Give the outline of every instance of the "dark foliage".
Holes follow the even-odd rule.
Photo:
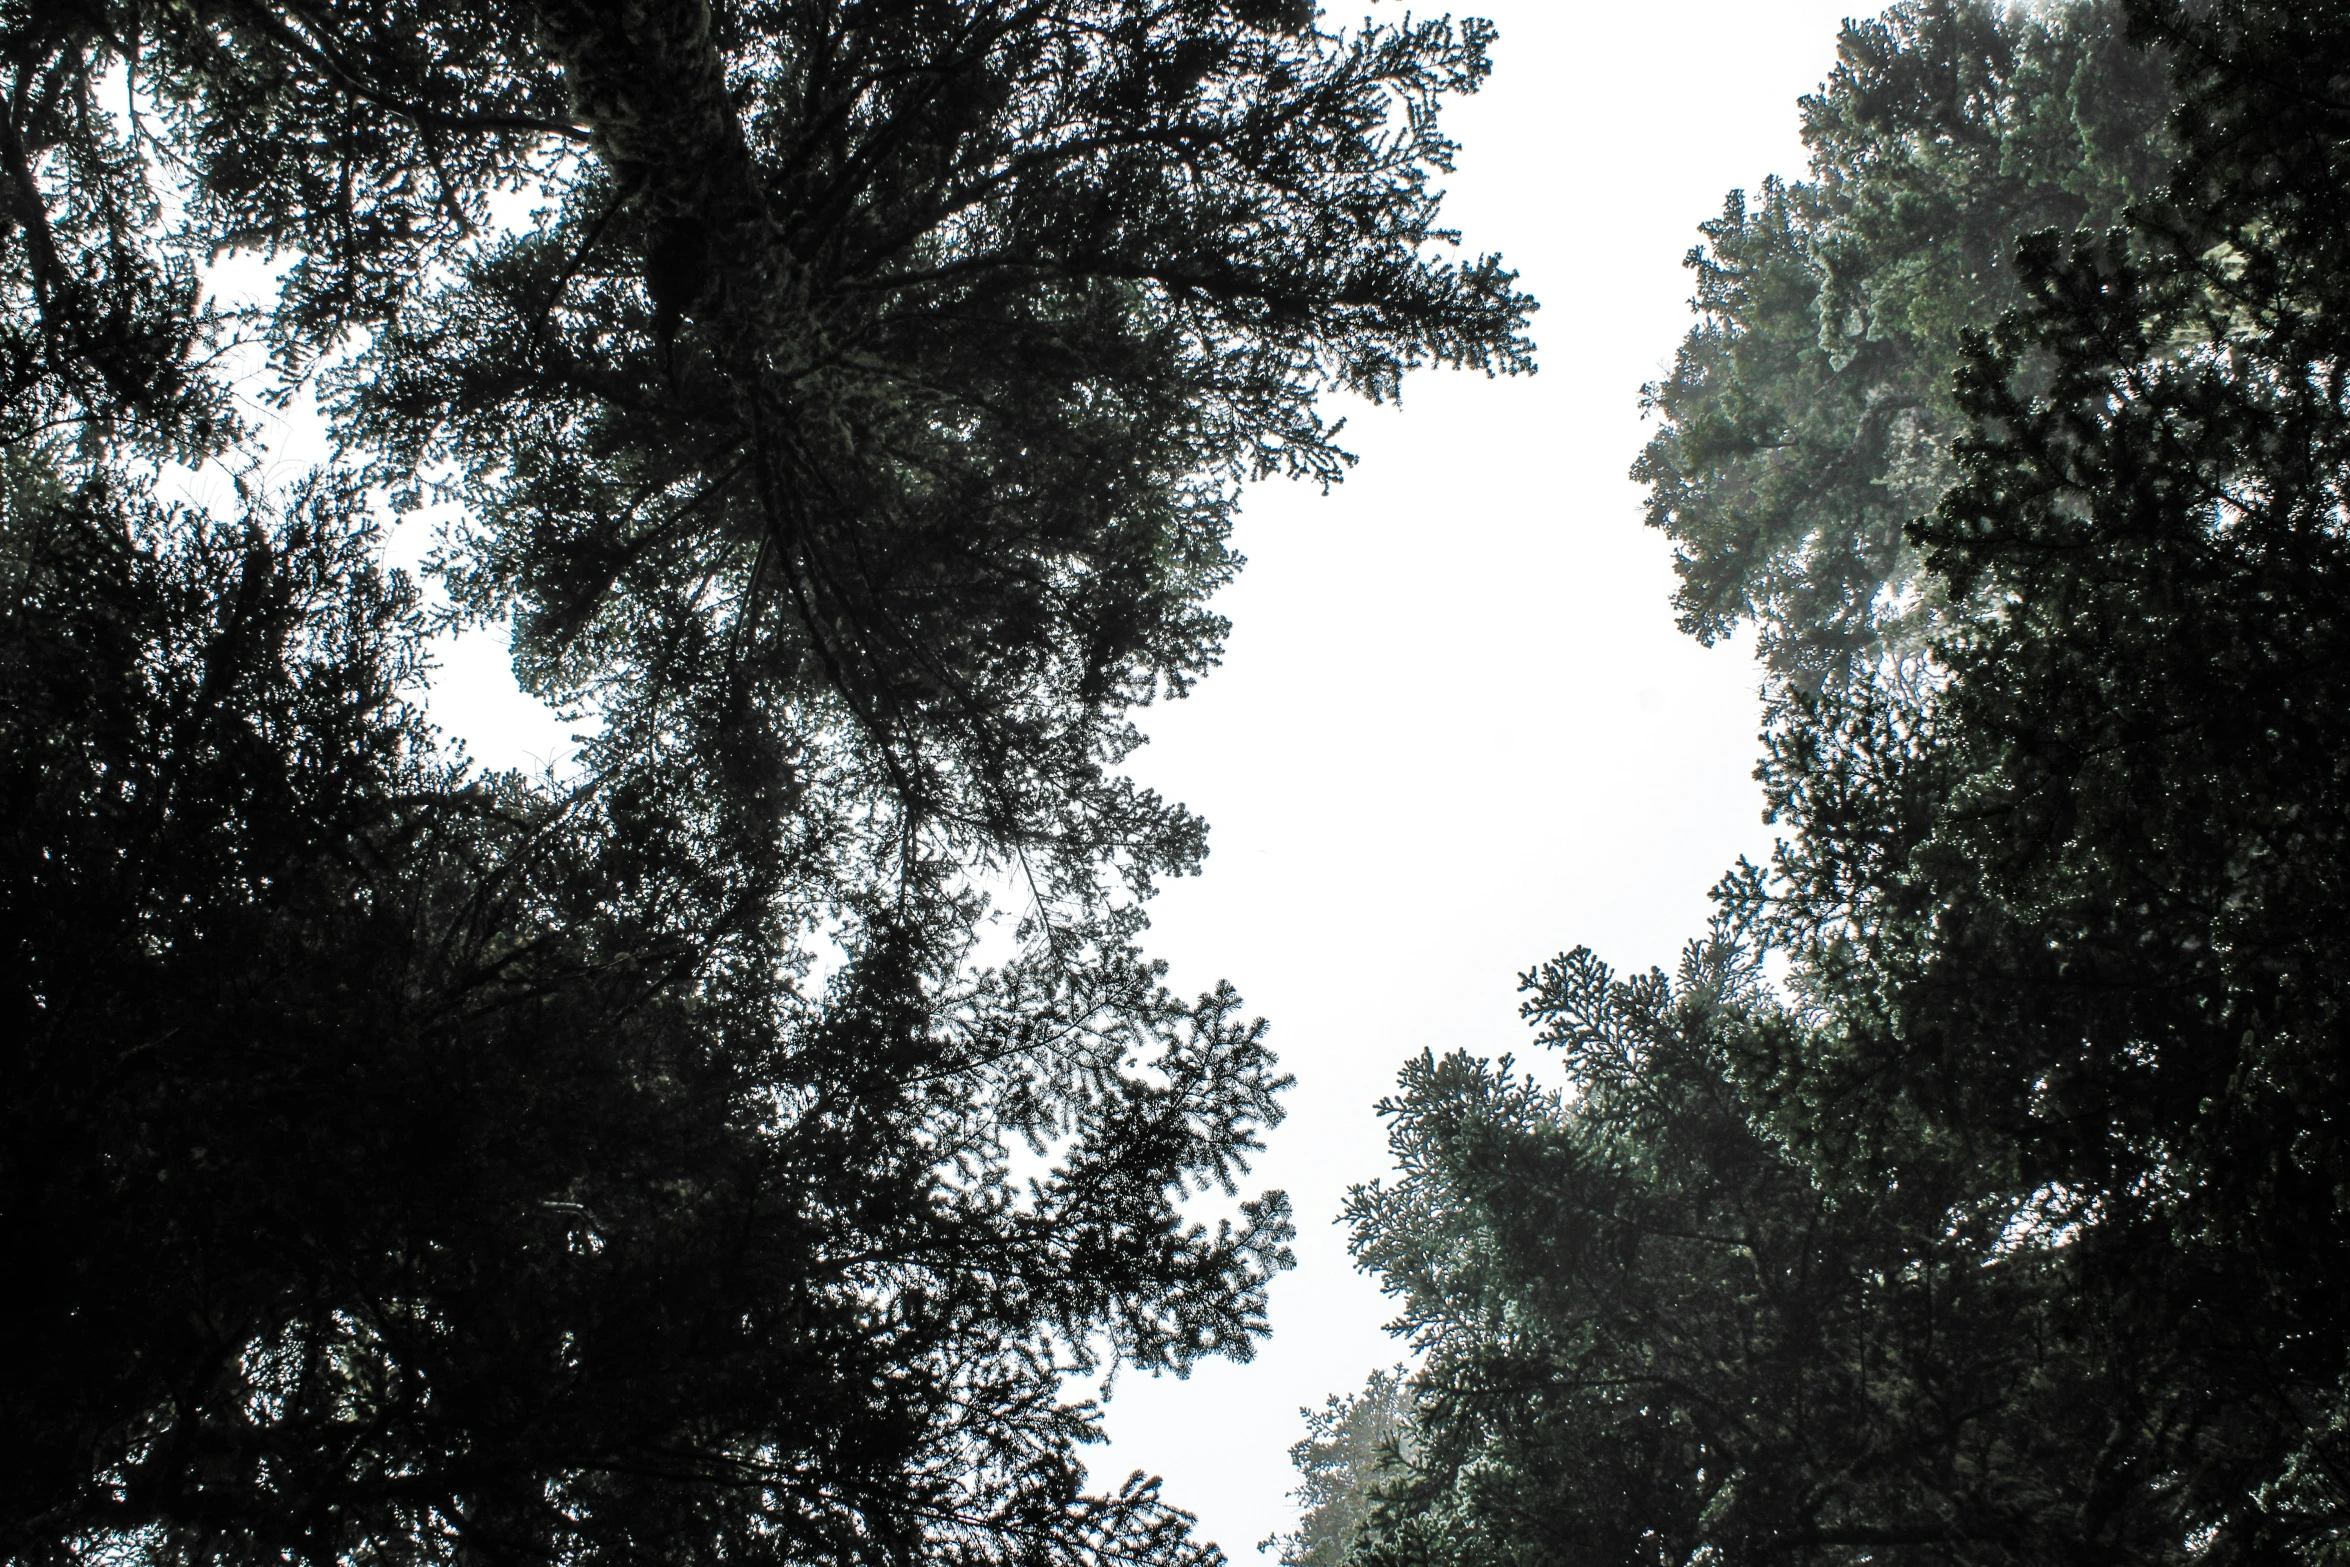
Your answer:
[[[1213,665],[1235,486],[1257,473],[1335,479],[1347,461],[1313,399],[1330,387],[1383,396],[1417,363],[1527,369],[1526,302],[1496,262],[1447,263],[1430,180],[1449,160],[1435,109],[1484,74],[1484,26],[1426,21],[1332,36],[1299,6],[1122,3],[577,6],[15,0],[0,7],[6,478],[0,652],[8,1094],[0,1137],[0,1245],[10,1270],[0,1541],[22,1561],[1201,1561],[1213,1555],[1146,1481],[1088,1496],[1076,1451],[1096,1430],[1063,1381],[1114,1356],[1155,1370],[1250,1351],[1289,1229],[1283,1198],[1236,1187],[1283,1080],[1229,991],[1179,1004],[1133,945],[1152,884],[1198,865],[1201,825],[1118,775],[1139,707]],[[415,591],[376,569],[370,497],[459,503],[436,568],[460,615],[512,616],[525,681],[593,721],[575,780],[484,777],[438,750],[413,706],[425,643]],[[261,349],[278,399],[328,390],[341,465],[271,504],[235,397]],[[168,459],[239,473],[235,521],[139,500]],[[203,298],[197,268],[222,249],[273,256],[277,290],[249,308]],[[976,957],[1007,882],[1020,938],[999,962]],[[1237,1207],[1213,1227],[1183,1217],[1189,1195],[1221,1190]]]
[[[1724,924],[1678,982],[1616,983],[1580,952],[1529,977],[1546,1040],[1566,1048],[1571,1093],[1556,1096],[1466,1059],[1421,1064],[1390,1111],[1404,1176],[1357,1198],[1357,1238],[1431,1355],[1415,1386],[1414,1464],[1389,1482],[1357,1552],[1365,1561],[2339,1562],[2350,1545],[2350,1104],[2344,1074],[2350,692],[2341,687],[2350,419],[2343,255],[2350,254],[2350,29],[2336,7],[2143,2],[2130,19],[2175,75],[2177,166],[2123,229],[2029,235],[2013,253],[2013,310],[1966,333],[1952,400],[1968,422],[1939,505],[1907,533],[1941,595],[1931,644],[1774,704],[1761,777],[1786,838],[1770,873],[1749,866],[1723,884]],[[1736,962],[1767,944],[1791,960],[1787,1000],[1744,989]]]
[[[1687,952],[1677,983],[1658,973],[1621,981],[1582,949],[1526,976],[1527,1014],[1567,1060],[1564,1094],[1465,1055],[1420,1060],[1387,1106],[1401,1176],[1357,1190],[1350,1212],[1361,1259],[1381,1274],[1426,1360],[1413,1383],[1410,1461],[1383,1473],[1355,1557],[1364,1562],[1972,1561],[2185,1560],[2180,1503],[2160,1472],[2182,1446],[2161,1424],[2165,1346],[2136,1342],[2074,1284],[2063,1218],[1922,1168],[1870,1183],[1825,1181],[1773,1131],[1770,1108],[1744,1085],[1755,1061],[1811,1044],[1805,1026],[1757,991],[1752,950],[1722,933]]]
[[[1227,994],[1179,1007],[1131,956],[1107,955],[1078,978],[1037,963],[967,975],[919,924],[874,932],[851,963],[813,992],[766,896],[766,867],[713,838],[692,778],[637,775],[565,798],[438,762],[406,695],[417,649],[409,591],[374,574],[352,495],[321,486],[240,532],[19,476],[6,521],[12,604],[4,636],[11,1085],[6,1133],[11,1551],[28,1557],[124,1541],[157,1558],[808,1556],[1060,1559],[1102,1549],[1182,1555],[1181,1522],[1142,1491],[1104,1501],[1078,1494],[1084,1414],[1059,1402],[1053,1376],[1110,1349],[1150,1366],[1247,1349],[1285,1226],[1278,1197],[1245,1205],[1238,1230],[1185,1226],[1174,1205],[1192,1180],[1229,1179],[1275,1111],[1270,1058]],[[1023,1139],[1056,1149],[1025,1181],[1009,1167]]]
[[[2062,1193],[2092,1219],[2080,1248],[2103,1288],[2195,1347],[2210,1402],[2191,1398],[2180,1420],[2254,1419],[2248,1451],[2200,1481],[2222,1552],[2340,1536],[2346,1500],[2342,1414],[2350,1213],[2344,1202],[2342,854],[2350,816],[2342,778],[2343,478],[2350,470],[2339,254],[2350,229],[2339,176],[2349,60],[2326,17],[2232,5],[2199,16],[2150,8],[2146,19],[2178,54],[2185,152],[2170,200],[2148,210],[2135,241],[2045,235],[2020,253],[2028,299],[1993,342],[1977,341],[1960,393],[1979,430],[1955,487],[1916,535],[1943,576],[1999,606],[1948,638],[1931,692],[1794,715],[1774,744],[1768,782],[1800,836],[1786,859],[1781,929],[1809,952],[1856,1029],[1821,1069],[1903,1086],[1903,1108],[1994,1179]],[[2026,355],[2049,367],[2036,393],[2013,374]]]
[[[58,80],[90,99],[113,64],[147,85],[159,135],[85,177],[71,125],[28,124],[61,150],[33,176],[48,207],[130,212],[165,158],[188,184],[170,255],[239,243],[292,257],[278,301],[252,325],[297,365],[372,327],[369,352],[336,376],[341,434],[398,493],[466,503],[445,569],[467,610],[517,614],[519,667],[538,691],[599,702],[628,747],[666,730],[742,758],[783,791],[821,775],[833,797],[875,803],[873,841],[917,831],[1028,855],[1056,897],[1113,855],[1147,878],[1196,861],[1198,826],[1104,772],[1137,740],[1126,712],[1213,664],[1223,625],[1203,604],[1236,566],[1224,544],[1237,479],[1276,470],[1332,480],[1346,462],[1313,398],[1329,386],[1385,397],[1414,363],[1526,369],[1525,301],[1496,261],[1443,262],[1430,176],[1450,162],[1435,108],[1483,77],[1486,29],[1434,20],[1332,38],[1288,15],[1205,4],[1045,3],[463,8],[425,4],[48,9],[14,27],[19,100]],[[194,305],[143,326],[157,367],[212,342]],[[140,251],[122,218],[85,224],[90,252]],[[545,205],[518,233],[491,231],[529,192]],[[81,411],[115,417],[96,382]]]
[[[1301,1479],[1291,1498],[1300,1506],[1298,1527],[1260,1543],[1260,1551],[1276,1550],[1284,1567],[1341,1567],[1369,1516],[1378,1485],[1401,1470],[1409,1434],[1411,1392],[1402,1368],[1372,1373],[1361,1392],[1346,1398],[1331,1394],[1321,1410],[1302,1409],[1309,1435],[1291,1446],[1289,1456]]]

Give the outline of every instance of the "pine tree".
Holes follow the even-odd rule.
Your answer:
[[[1356,1198],[1357,1250],[1398,1295],[1429,1359],[1414,1388],[1418,1457],[1376,1514],[1357,1556],[1383,1562],[1522,1560],[2335,1563],[2350,1536],[2350,1210],[2344,1207],[2344,795],[2340,632],[2350,405],[2344,401],[2346,32],[2331,8],[2144,0],[2129,21],[2173,73],[2177,162],[2121,227],[2040,231],[2012,252],[2013,308],[1968,330],[1956,356],[1951,483],[1905,538],[1940,595],[1928,641],[1779,691],[1760,775],[1785,838],[1772,864],[1725,880],[1722,923],[1678,979],[1617,980],[1580,951],[1530,976],[1530,1013],[1568,1054],[1569,1095],[1465,1058],[1422,1061],[1388,1110],[1403,1174]],[[1784,997],[1738,978],[1767,946],[1789,962]]]
[[[951,1549],[973,1560],[1197,1556],[1149,1489],[1087,1499],[1075,1450],[1090,1429],[1055,1381],[1106,1353],[1177,1370],[1204,1353],[1247,1353],[1288,1228],[1278,1193],[1241,1204],[1237,1227],[1185,1224],[1176,1205],[1193,1182],[1232,1184],[1277,1109],[1272,1059],[1228,992],[1179,1006],[1130,952],[1064,971],[1046,955],[974,974],[912,916],[814,987],[756,842],[747,850],[689,776],[637,773],[564,795],[441,760],[411,699],[421,651],[412,589],[376,573],[358,490],[320,485],[237,530],[19,474],[8,517],[6,901],[12,972],[7,1178],[10,1552],[29,1560],[130,1546],[151,1559],[665,1555],[878,1556]],[[1013,1174],[1022,1141],[1054,1155],[1030,1180]]]
[[[2145,8],[2141,22],[2178,57],[2183,155],[2166,200],[2147,204],[2131,236],[2038,236],[2019,253],[2025,303],[1971,351],[1959,395],[1975,425],[1956,484],[1915,534],[1937,573],[1988,606],[1944,639],[1931,687],[1791,712],[1766,764],[1766,784],[1795,833],[1767,906],[1851,1027],[1818,1060],[1784,1066],[1789,1093],[1818,1099],[1831,1081],[1901,1082],[1899,1101],[1864,1114],[1895,1140],[1926,1137],[2008,1189],[2054,1193],[2079,1217],[2083,1286],[2190,1352],[2195,1370],[2168,1419],[2214,1438],[2181,1479],[2218,1554],[2338,1550],[2350,1511],[2343,1445],[2350,1229],[2336,1174],[2345,1159],[2338,842],[2350,825],[2339,779],[2340,508],[2350,429],[2340,396],[2342,199],[2339,18],[2288,7]]]
[[[1339,477],[1347,460],[1316,393],[1386,394],[1418,363],[1528,369],[1527,302],[1496,261],[1448,262],[1430,180],[1450,159],[1435,110],[1484,75],[1487,29],[1432,20],[1334,35],[1286,4],[287,5],[16,2],[0,7],[6,502],[0,521],[0,735],[10,1088],[0,1140],[0,1240],[10,1261],[3,1548],[24,1561],[1209,1561],[1151,1482],[1090,1495],[1078,1451],[1098,1433],[1065,1381],[1114,1357],[1155,1370],[1251,1351],[1289,1229],[1283,1197],[1239,1188],[1284,1079],[1228,989],[1182,1003],[1136,944],[1151,886],[1200,862],[1202,825],[1119,775],[1140,704],[1182,691],[1215,661],[1230,509],[1244,476]],[[597,721],[575,778],[486,777],[438,748],[417,706],[426,627],[414,586],[374,565],[380,495],[458,507],[434,569],[460,615],[513,617],[525,683]],[[289,491],[271,489],[238,401],[239,346],[267,349],[277,397],[326,393],[336,461]],[[240,497],[230,518],[142,500],[162,462],[217,463]],[[276,292],[250,307],[202,295],[197,260],[222,248],[275,256]],[[977,958],[1000,903],[1019,927],[1009,957]],[[1226,1219],[1186,1218],[1191,1195],[1222,1190]]]
[[[2027,1564],[2093,1558],[2183,1562],[2189,1523],[2160,1475],[2179,1445],[2143,1413],[2173,1390],[2174,1359],[2083,1304],[2070,1284],[2063,1227],[1927,1164],[1872,1182],[1825,1180],[1780,1131],[1772,1104],[1752,1086],[1754,1062],[1818,1047],[1812,1029],[1762,988],[1753,943],[1726,926],[1687,951],[1679,973],[1620,978],[1581,948],[1525,976],[1526,1015],[1564,1059],[1565,1090],[1542,1088],[1508,1062],[1426,1055],[1407,1069],[1386,1114],[1399,1174],[1356,1189],[1348,1209],[1358,1258],[1380,1275],[1424,1359],[1414,1381],[1411,1460],[1384,1476],[1351,1560],[1376,1564],[1499,1560],[1574,1563],[1883,1559]]]
[[[1673,540],[1681,583],[1675,602],[1683,629],[1709,643],[1750,622],[1773,678],[1809,690],[1887,657],[1915,656],[1942,620],[1941,579],[1923,571],[1904,530],[1953,480],[1951,446],[1965,426],[1952,392],[1966,329],[1988,323],[2021,298],[2011,259],[2018,238],[2045,228],[2104,230],[2167,170],[2171,89],[2159,59],[2128,42],[2120,0],[2004,10],[1979,0],[1897,4],[1844,30],[1836,69],[1801,107],[1811,178],[1766,181],[1754,201],[1734,191],[1686,261],[1697,277],[1697,314],[1670,376],[1643,392],[1660,425],[1633,471],[1648,490],[1648,521]]]
[[[1405,1372],[1400,1368],[1372,1373],[1361,1391],[1344,1399],[1331,1394],[1322,1410],[1301,1409],[1309,1434],[1291,1447],[1289,1456],[1301,1480],[1292,1497],[1301,1511],[1297,1529],[1261,1542],[1260,1550],[1277,1549],[1284,1567],[1340,1567],[1359,1540],[1383,1482],[1401,1473],[1412,1438],[1411,1394]]]

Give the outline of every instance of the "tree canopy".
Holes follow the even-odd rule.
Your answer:
[[[1321,1410],[1301,1409],[1309,1434],[1291,1447],[1289,1456],[1301,1480],[1292,1497],[1301,1512],[1297,1528],[1259,1543],[1260,1551],[1276,1549],[1285,1567],[1341,1567],[1368,1517],[1380,1482],[1400,1469],[1409,1432],[1408,1385],[1402,1369],[1373,1372],[1360,1392],[1348,1397],[1330,1396]]]
[[[810,988],[763,885],[768,869],[715,834],[689,777],[640,774],[570,799],[438,759],[413,706],[413,593],[375,572],[351,491],[312,490],[240,530],[28,483],[10,508],[8,924],[21,988],[12,1004],[7,1321],[25,1371],[9,1387],[12,1554],[133,1543],[144,1555],[242,1559],[477,1553],[615,1559],[679,1550],[888,1557],[927,1541],[974,1557],[1181,1549],[1180,1526],[1144,1492],[1097,1502],[1077,1496],[1071,1448],[1084,1426],[1037,1377],[1110,1349],[1155,1366],[1247,1347],[1286,1228],[1278,1196],[1245,1204],[1238,1229],[1185,1226],[1173,1205],[1188,1181],[1231,1177],[1276,1111],[1272,1060],[1228,993],[1180,1007],[1133,958],[1069,978],[1033,962],[957,978],[918,929],[873,937],[826,985]],[[1006,1143],[1053,1138],[1051,1173],[1016,1181]]]
[[[1835,69],[1800,108],[1810,179],[1766,179],[1755,199],[1734,191],[1690,254],[1698,316],[1667,378],[1643,390],[1659,427],[1633,471],[1648,490],[1647,519],[1674,541],[1681,584],[1675,603],[1683,629],[1710,643],[1751,622],[1768,669],[1778,678],[1811,688],[1888,653],[1916,652],[1938,627],[1942,579],[1924,571],[1904,529],[1953,479],[1951,446],[1965,425],[1952,388],[1966,330],[1988,324],[2022,297],[2012,258],[2016,238],[2046,228],[2104,230],[2164,175],[2173,95],[2159,59],[2127,41],[2121,0],[2008,9],[1965,1],[1898,5],[1844,30]]]
[[[1229,989],[1181,1002],[1136,944],[1151,887],[1200,863],[1202,824],[1119,774],[1141,704],[1181,692],[1215,662],[1236,485],[1270,472],[1333,481],[1347,461],[1318,393],[1388,395],[1416,364],[1527,370],[1526,300],[1496,260],[1449,261],[1432,179],[1450,164],[1437,110],[1483,77],[1489,29],[1436,19],[1332,33],[1295,5],[1115,3],[586,5],[1,3],[0,436],[0,791],[8,1094],[0,1137],[0,1239],[9,1261],[4,1550],[22,1561],[1208,1561],[1151,1481],[1089,1495],[1078,1450],[1097,1433],[1066,1379],[1115,1358],[1166,1370],[1252,1349],[1290,1228],[1283,1196],[1240,1188],[1285,1079]],[[418,704],[438,613],[511,621],[524,683],[594,721],[574,777],[485,776],[439,745]],[[335,458],[304,480],[272,484],[250,408],[266,396],[324,395]],[[434,570],[450,609],[378,564],[383,511],[451,507]],[[173,462],[233,476],[228,516],[147,498]],[[204,293],[205,261],[232,250],[272,261],[272,292],[250,303]]]
[[[1359,1257],[1382,1276],[1425,1360],[1412,1385],[1411,1462],[1380,1476],[1354,1558],[1366,1562],[1526,1560],[1592,1563],[1900,1559],[2049,1563],[2101,1552],[2116,1560],[2172,1561],[2182,1532],[2176,1503],[2148,1473],[2177,1460],[2176,1447],[2133,1417],[2170,1391],[2160,1350],[2129,1338],[2065,1288],[2065,1255],[2035,1212],[1930,1167],[1879,1181],[1824,1181],[1778,1130],[1767,1097],[1749,1086],[1755,1063],[1811,1046],[1807,1031],[1762,989],[1753,945],[1721,927],[1686,953],[1678,974],[1620,978],[1581,948],[1526,976],[1526,1014],[1566,1060],[1565,1090],[1540,1087],[1508,1063],[1423,1055],[1387,1105],[1399,1174],[1358,1190],[1349,1209]]]
[[[1426,1360],[1411,1383],[1411,1463],[1378,1482],[1359,1561],[2339,1562],[2350,1545],[2350,1206],[2345,1206],[2342,857],[2340,615],[2350,403],[2343,393],[2345,30],[2327,7],[2133,0],[2129,33],[2170,74],[2172,162],[2113,225],[2014,235],[2006,307],[1952,280],[1932,302],[1957,323],[1947,481],[1902,533],[1935,608],[1911,650],[1776,684],[1760,777],[1784,838],[1770,867],[1741,866],[1716,890],[1722,916],[1674,977],[1617,978],[1581,949],[1527,975],[1527,1014],[1565,1058],[1564,1091],[1467,1056],[1423,1058],[1386,1108],[1400,1171],[1353,1200],[1356,1251],[1398,1297]],[[1895,35],[1957,47],[1956,9],[1905,8],[1847,34],[1848,59]],[[1770,453],[1790,487],[1844,470],[1793,445]],[[1976,20],[2051,38],[2094,12]],[[1840,389],[1787,415],[1831,424],[1852,405]],[[1787,982],[1759,981],[1774,949]]]

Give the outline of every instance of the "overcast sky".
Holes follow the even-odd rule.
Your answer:
[[[1409,382],[1401,409],[1355,410],[1349,434],[1363,461],[1333,495],[1277,483],[1250,494],[1237,536],[1250,565],[1219,605],[1235,625],[1226,662],[1189,701],[1146,714],[1141,776],[1213,824],[1206,873],[1161,895],[1150,943],[1184,991],[1230,979],[1263,1016],[1297,1085],[1257,1175],[1296,1203],[1298,1267],[1273,1287],[1273,1337],[1250,1365],[1213,1364],[1185,1380],[1120,1379],[1096,1476],[1150,1470],[1243,1567],[1254,1567],[1256,1542],[1292,1521],[1286,1448],[1302,1434],[1297,1412],[1403,1356],[1375,1284],[1352,1271],[1335,1218],[1348,1186],[1386,1170],[1385,1136],[1372,1107],[1420,1049],[1523,1050],[1515,975],[1580,942],[1622,968],[1666,964],[1706,920],[1705,891],[1739,854],[1768,850],[1755,784],[1756,679],[1744,646],[1701,649],[1672,627],[1669,548],[1645,527],[1627,469],[1645,438],[1637,389],[1660,373],[1689,321],[1683,254],[1729,188],[1802,171],[1795,102],[1831,65],[1843,5],[1823,0],[1654,0],[1612,5],[1496,0],[1497,69],[1485,92],[1450,113],[1462,151],[1446,212],[1472,250],[1499,249],[1539,299],[1540,375],[1516,382],[1427,373]],[[435,715],[492,765],[527,764],[560,748],[564,731],[512,689],[495,636],[483,633],[450,652],[436,690]]]
[[[1542,370],[1528,381],[1427,373],[1408,383],[1402,408],[1358,411],[1349,430],[1363,461],[1329,498],[1300,485],[1266,486],[1249,497],[1237,538],[1250,564],[1221,604],[1234,625],[1227,662],[1187,702],[1146,716],[1145,780],[1201,812],[1214,827],[1205,874],[1161,895],[1151,942],[1185,990],[1228,977],[1263,1016],[1297,1085],[1259,1176],[1289,1191],[1299,1214],[1298,1268],[1273,1287],[1273,1337],[1252,1364],[1209,1366],[1185,1381],[1121,1378],[1107,1416],[1114,1445],[1095,1473],[1148,1469],[1238,1561],[1291,1516],[1286,1448],[1302,1434],[1296,1412],[1404,1353],[1382,1330],[1392,1306],[1350,1263],[1335,1218],[1347,1186],[1385,1171],[1385,1134],[1373,1111],[1403,1060],[1425,1048],[1525,1051],[1515,976],[1551,954],[1584,943],[1621,968],[1668,964],[1707,917],[1706,891],[1739,854],[1768,850],[1755,782],[1756,681],[1747,646],[1700,648],[1672,625],[1670,548],[1642,520],[1628,468],[1646,438],[1637,390],[1660,373],[1690,321],[1683,256],[1728,189],[1803,170],[1795,103],[1830,67],[1844,5],[1825,0],[1653,0],[1607,5],[1500,0],[1495,76],[1448,120],[1462,149],[1446,212],[1470,249],[1499,249],[1545,306],[1534,322]]]

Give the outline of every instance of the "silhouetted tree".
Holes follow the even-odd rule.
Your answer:
[[[1785,838],[1769,871],[1745,866],[1721,887],[1722,923],[1679,978],[1619,982],[1579,951],[1528,977],[1530,1014],[1567,1053],[1567,1094],[1464,1058],[1420,1062],[1389,1109],[1402,1175],[1356,1196],[1356,1246],[1400,1297],[1430,1359],[1414,1386],[1415,1460],[1373,1512],[1364,1561],[2336,1562],[2350,1539],[2350,1219],[2343,1192],[2347,837],[2344,616],[2350,212],[2341,177],[2350,125],[2350,33],[2331,7],[2141,0],[2130,21],[2174,73],[2176,164],[2120,230],[2041,231],[2013,252],[2014,309],[1963,337],[1950,487],[1906,535],[1938,591],[1930,639],[1903,658],[1864,660],[1808,691],[1789,681],[1771,711],[1761,778]],[[1745,978],[1768,945],[1790,962],[1784,998]]]
[[[1487,29],[1438,21],[1330,35],[1299,6],[1182,4],[300,5],[0,4],[4,495],[0,661],[9,1088],[0,1152],[7,1297],[5,1549],[22,1560],[1199,1561],[1209,1553],[1147,1483],[1089,1496],[1076,1450],[1096,1432],[1064,1380],[1113,1356],[1156,1369],[1251,1349],[1289,1225],[1277,1192],[1208,1227],[1182,1217],[1187,1194],[1236,1187],[1283,1080],[1229,991],[1178,1004],[1133,944],[1153,882],[1198,865],[1201,825],[1118,774],[1139,704],[1182,691],[1215,660],[1236,485],[1272,471],[1333,480],[1346,463],[1316,393],[1388,394],[1415,363],[1527,369],[1526,301],[1496,261],[1446,262],[1430,179],[1450,159],[1434,111],[1483,76]],[[461,615],[513,615],[525,683],[596,720],[573,780],[483,777],[437,749],[413,704],[425,643],[415,591],[375,567],[370,497],[459,503],[435,567]],[[338,465],[273,501],[234,380],[263,346],[279,398],[327,390]],[[168,460],[238,475],[234,519],[140,500]],[[221,248],[274,255],[275,293],[250,307],[202,294],[197,262]],[[975,955],[1007,881],[1020,938],[995,962]]]
[[[1178,1006],[1131,952],[967,971],[957,931],[896,910],[822,986],[771,896],[774,868],[690,774],[640,771],[565,795],[441,761],[408,698],[420,653],[410,590],[375,573],[355,490],[312,487],[274,520],[224,528],[18,473],[7,519],[5,924],[11,960],[6,1195],[10,1550],[24,1557],[130,1547],[151,1558],[744,1555],[873,1559],[948,1549],[973,1560],[1196,1555],[1146,1488],[1104,1500],[1080,1495],[1084,1411],[1061,1402],[1056,1379],[1108,1353],[1179,1369],[1201,1353],[1246,1353],[1287,1228],[1279,1195],[1243,1203],[1237,1228],[1186,1226],[1175,1206],[1192,1182],[1230,1183],[1276,1109],[1272,1060],[1227,993]],[[1053,1156],[1015,1176],[1023,1141]]]
[[[1349,1208],[1357,1254],[1394,1296],[1425,1362],[1414,1378],[1410,1459],[1384,1474],[1351,1559],[1369,1563],[1504,1561],[1563,1563],[1905,1559],[2016,1563],[2088,1559],[2183,1560],[2188,1524],[2162,1473],[2182,1444],[2147,1416],[2176,1372],[2163,1347],[2122,1336],[2071,1287],[2063,1222],[1927,1165],[1872,1183],[1824,1179],[1776,1133],[1772,1105],[1748,1085],[1753,1062],[1815,1048],[1813,1030],[1760,989],[1753,947],[1723,929],[1685,954],[1680,973],[1621,979],[1580,948],[1525,977],[1527,1015],[1565,1059],[1564,1092],[1466,1054],[1421,1058],[1386,1105],[1398,1176],[1356,1189]]]

